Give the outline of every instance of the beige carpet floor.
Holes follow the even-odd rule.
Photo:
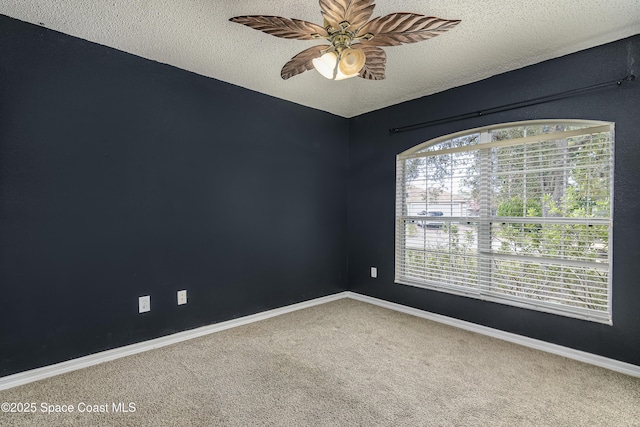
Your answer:
[[[0,426],[259,426],[640,426],[640,379],[353,300],[343,299],[73,372],[0,392],[0,402],[36,403],[36,413],[0,413]],[[74,413],[42,413],[50,405],[72,405]],[[100,410],[107,408],[108,412],[87,412],[87,408]],[[119,405],[131,412],[115,412]]]

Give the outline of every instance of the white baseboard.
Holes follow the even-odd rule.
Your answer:
[[[271,310],[182,332],[89,355],[59,363],[11,375],[0,378],[0,391],[36,381],[128,356],[188,340],[235,327],[263,320],[298,310],[345,298],[347,293],[343,292],[307,301]]]
[[[335,294],[255,314],[186,331],[94,354],[0,378],[0,391],[29,383],[124,357],[188,340],[235,327],[244,325],[310,307],[345,298],[349,298],[456,327],[565,357],[640,378],[640,366],[635,365],[542,341],[448,317],[356,293],[346,291]]]
[[[519,335],[457,319],[425,311],[356,293],[348,292],[346,297],[401,312],[456,327],[462,329],[514,343],[531,348],[562,356],[571,359],[594,365],[635,377],[640,377],[640,366],[635,365],[578,350]]]

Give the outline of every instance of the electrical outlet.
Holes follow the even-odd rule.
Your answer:
[[[181,290],[177,292],[177,303],[178,305],[182,305],[187,303],[187,290]]]
[[[150,310],[150,296],[146,295],[148,296],[143,296],[139,297],[139,313],[149,312]]]
[[[371,277],[373,278],[377,278],[377,268],[375,267],[371,267]]]

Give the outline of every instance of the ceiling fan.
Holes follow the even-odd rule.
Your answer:
[[[385,80],[386,53],[378,46],[392,46],[423,41],[434,37],[452,29],[461,21],[449,20],[412,13],[394,13],[369,20],[375,7],[374,0],[319,0],[321,11],[324,20],[324,26],[301,20],[265,15],[237,16],[230,20],[281,38],[303,40],[324,39],[330,43],[308,48],[294,56],[281,70],[281,78],[286,79],[314,68],[327,78],[334,80],[340,80],[357,76],[371,80]]]

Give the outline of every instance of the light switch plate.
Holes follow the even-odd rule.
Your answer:
[[[373,278],[377,278],[377,268],[375,267],[371,267],[371,277]]]

